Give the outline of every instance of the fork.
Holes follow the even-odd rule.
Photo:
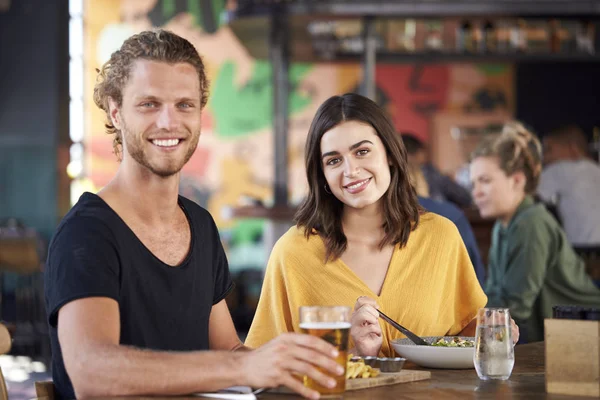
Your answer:
[[[402,333],[407,337],[414,343],[417,345],[429,346],[430,344],[409,330],[405,328],[395,321],[383,313],[382,311],[378,310],[380,316],[387,322]]]

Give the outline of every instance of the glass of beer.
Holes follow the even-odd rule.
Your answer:
[[[304,306],[300,308],[300,329],[304,333],[319,337],[338,348],[339,354],[336,360],[344,369],[344,374],[340,376],[332,376],[336,381],[335,387],[331,388],[325,387],[306,376],[304,378],[304,385],[319,392],[323,396],[339,396],[345,392],[345,375],[347,362],[348,344],[351,322],[350,324],[351,308],[346,306]],[[320,369],[323,373],[327,374],[327,372]]]

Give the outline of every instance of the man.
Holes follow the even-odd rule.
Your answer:
[[[306,335],[284,335],[253,351],[244,347],[237,336],[225,299],[232,287],[226,259],[214,221],[207,211],[178,194],[180,171],[195,151],[200,136],[201,112],[207,101],[208,85],[202,60],[190,42],[168,31],[143,32],[127,39],[102,68],[94,92],[94,101],[107,114],[106,129],[114,138],[114,148],[121,161],[116,177],[97,195],[85,193],[58,227],[51,243],[45,277],[45,291],[53,355],[53,379],[60,398],[142,395],[172,395],[216,390],[235,385],[266,387],[285,385],[307,397],[318,398],[318,393],[305,387],[293,374],[308,375],[327,386],[334,380],[319,371],[317,366],[332,375],[343,373],[333,358],[337,351],[325,341]]]
[[[578,126],[566,126],[546,134],[543,139],[544,157],[544,162],[546,166],[542,172],[538,189],[539,196],[546,202],[556,205],[564,229],[568,239],[573,246],[600,246],[600,166],[588,158],[587,141],[584,134]]]
[[[483,287],[485,280],[485,267],[481,258],[477,242],[471,226],[465,214],[458,208],[449,202],[441,201],[436,201],[422,196],[418,196],[419,204],[428,211],[438,214],[452,221],[456,226],[462,238],[469,255],[479,282]]]
[[[448,201],[453,203],[459,207],[469,207],[472,203],[471,195],[468,190],[464,188],[447,176],[443,174],[432,164],[428,160],[426,149],[424,143],[413,134],[402,132],[401,136],[407,150],[409,165],[413,171],[417,193],[422,196],[431,198],[438,201]]]
[[[481,259],[477,242],[470,224],[466,216],[460,209],[450,202],[443,200],[435,200],[429,197],[428,185],[424,180],[420,167],[425,161],[424,152],[414,150],[421,142],[412,136],[401,136],[405,141],[405,145],[409,154],[409,178],[417,193],[419,204],[428,211],[442,216],[453,222],[456,226],[462,238],[469,255],[479,282],[484,287],[486,269]]]

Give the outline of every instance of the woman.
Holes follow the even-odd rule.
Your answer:
[[[305,154],[309,193],[296,215],[296,225],[281,237],[272,250],[256,314],[246,342],[249,347],[257,347],[284,332],[299,331],[298,308],[304,305],[354,305],[351,331],[352,353],[363,355],[393,355],[390,341],[403,336],[387,324],[379,324],[377,307],[404,326],[419,335],[474,335],[473,319],[478,309],[486,304],[487,299],[478,282],[466,250],[454,224],[446,219],[431,213],[422,213],[414,190],[409,181],[406,150],[390,121],[374,102],[357,94],[330,97],[318,110],[308,133]]]
[[[523,331],[523,341],[544,341],[544,318],[552,318],[552,306],[568,304],[600,306],[600,292],[586,273],[584,263],[573,251],[562,229],[543,204],[536,204],[532,196],[536,191],[541,170],[541,148],[539,140],[518,123],[507,124],[501,135],[495,139],[485,142],[473,152],[470,168],[474,200],[483,218],[497,218],[493,231],[489,257],[488,278],[485,288],[488,299],[488,307],[508,307]]]

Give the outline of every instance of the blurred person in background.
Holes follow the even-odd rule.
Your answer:
[[[552,306],[566,304],[600,307],[600,291],[587,274],[582,259],[577,256],[559,225],[543,204],[536,204],[532,196],[536,191],[541,171],[541,145],[538,139],[517,122],[506,125],[501,135],[480,144],[471,157],[470,173],[473,186],[473,197],[482,217],[497,219],[493,229],[485,291],[488,297],[488,307],[507,307],[521,329],[523,341],[528,342],[544,340],[544,318],[552,318]]]
[[[442,216],[452,221],[457,227],[465,245],[479,281],[483,287],[485,279],[485,267],[481,259],[477,242],[469,221],[464,212],[452,203],[444,200],[435,200],[429,197],[428,187],[418,163],[414,162],[408,154],[408,169],[410,181],[416,191],[419,204],[426,210]]]
[[[463,211],[450,202],[444,201],[438,201],[422,196],[418,196],[419,204],[428,211],[442,216],[453,222],[456,226],[463,240],[478,279],[483,288],[485,280],[485,266],[481,258],[478,245],[470,223]]]
[[[543,139],[543,151],[545,168],[542,172],[537,192],[543,200],[556,206],[567,237],[575,247],[600,246],[600,166],[589,158],[588,143],[582,130],[573,124],[553,131],[545,135]]]
[[[460,185],[451,178],[445,175],[434,166],[429,160],[426,147],[423,142],[412,133],[404,132],[400,132],[401,136],[407,151],[409,166],[414,177],[415,188],[420,196],[432,198],[434,200],[451,202],[461,208],[469,207],[472,203],[470,192]]]

